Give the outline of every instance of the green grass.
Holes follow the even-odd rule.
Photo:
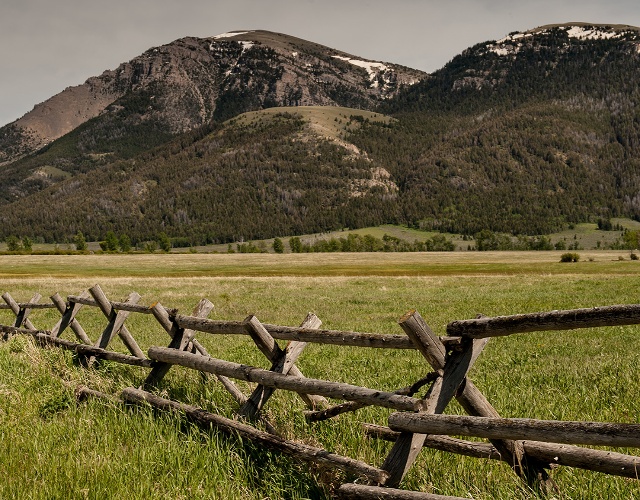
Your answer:
[[[203,296],[215,303],[212,319],[240,320],[252,313],[264,322],[297,326],[309,310],[317,313],[326,328],[401,334],[397,319],[409,309],[417,309],[437,334],[444,334],[447,322],[483,314],[488,316],[637,302],[637,262],[617,260],[617,253],[596,253],[593,262],[559,264],[560,252],[486,253],[449,254],[351,255],[276,256],[250,255],[65,256],[1,256],[2,292],[9,291],[17,301],[27,301],[33,293],[74,295],[98,282],[110,299],[121,300],[134,289],[142,295],[142,304],[161,303],[188,313]],[[106,362],[94,370],[78,369],[68,351],[35,348],[27,338],[17,337],[0,345],[0,470],[7,471],[0,485],[0,498],[326,498],[348,475],[301,464],[219,433],[200,431],[174,415],[157,414],[146,408],[130,408],[98,400],[76,403],[72,392],[79,383],[111,393],[142,382],[147,371]],[[471,373],[471,378],[502,416],[640,423],[639,380],[640,355],[635,347],[640,328],[631,326],[519,335],[491,340]],[[424,450],[403,483],[404,488],[481,499],[536,499],[504,464]],[[297,363],[306,375],[387,390],[405,386],[430,370],[417,352],[372,350],[309,345]],[[391,445],[362,437],[361,422],[385,424],[388,410],[370,408],[323,423],[308,425],[300,415],[303,405],[295,395],[277,391],[265,410],[281,434],[380,466]],[[639,498],[638,482],[564,467],[553,473],[565,498]],[[234,401],[212,380],[204,383],[192,372],[174,367],[159,390],[163,395],[233,417]],[[270,365],[246,337],[198,335],[213,356],[264,367]],[[167,345],[169,338],[148,315],[131,315],[126,324],[144,350],[153,345]],[[83,308],[77,318],[94,340],[107,323],[96,309]],[[52,310],[32,312],[36,327],[52,327],[57,318]],[[12,322],[10,313],[0,310],[0,323]],[[447,412],[462,412],[455,403]],[[119,340],[112,347],[125,352]]]

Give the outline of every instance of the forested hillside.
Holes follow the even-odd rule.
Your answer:
[[[637,28],[619,27],[562,26],[542,28],[525,34],[514,34],[501,41],[480,44],[465,51],[430,78],[408,89],[381,109],[398,117],[398,127],[366,127],[353,141],[388,166],[406,199],[403,218],[420,226],[472,234],[482,228],[529,235],[550,232],[568,223],[621,215],[640,217],[640,90],[636,84],[640,75],[640,39]]]
[[[185,135],[167,145],[129,160],[121,160],[85,174],[80,174],[11,205],[13,209],[0,215],[3,237],[12,234],[33,234],[49,242],[66,240],[81,230],[89,240],[103,239],[108,230],[128,234],[134,242],[154,238],[160,230],[174,237],[184,237],[192,244],[219,243],[323,231],[343,227],[357,227],[380,224],[396,217],[397,193],[394,184],[387,182],[384,173],[376,171],[370,160],[339,143],[316,134],[298,114],[265,114],[263,118],[244,124],[232,123]],[[361,123],[349,117],[352,110],[342,109],[340,120],[354,127]]]

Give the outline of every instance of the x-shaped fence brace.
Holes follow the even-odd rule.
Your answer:
[[[124,389],[122,398],[134,402],[146,401],[163,408],[178,408],[196,421],[229,429],[305,459],[336,466],[369,478],[375,486],[345,485],[339,490],[346,497],[365,498],[383,494],[391,497],[424,446],[472,456],[497,459],[507,462],[517,474],[531,486],[546,492],[557,488],[546,471],[559,463],[587,468],[598,461],[600,471],[632,477],[640,462],[638,457],[582,448],[504,438],[505,433],[477,431],[491,443],[477,443],[428,434],[445,420],[447,425],[475,426],[474,417],[484,417],[483,422],[510,424],[514,419],[503,419],[468,377],[468,373],[491,337],[529,331],[640,323],[640,306],[615,306],[585,310],[553,312],[553,322],[542,315],[533,317],[480,318],[449,324],[450,337],[437,337],[417,311],[408,312],[399,322],[407,337],[320,330],[321,321],[310,313],[298,328],[262,324],[254,315],[241,322],[223,322],[206,319],[214,305],[203,298],[189,317],[156,303],[149,307],[137,305],[141,295],[134,292],[123,302],[110,302],[99,285],[78,296],[69,296],[67,303],[57,294],[50,297],[53,304],[39,304],[41,294],[36,294],[26,303],[18,304],[7,292],[2,297],[16,317],[13,327],[1,327],[4,333],[31,333],[40,341],[74,349],[85,366],[92,365],[98,357],[152,369],[139,389]],[[275,390],[279,388],[297,392],[310,410],[304,413],[309,422],[323,420],[370,405],[384,406],[411,413],[392,414],[388,421],[401,431],[365,424],[367,434],[392,440],[394,444],[380,469],[319,449],[295,443],[187,405],[155,396],[148,391],[155,388],[174,364],[213,374],[239,405],[239,415],[251,420],[256,419]],[[305,378],[295,363],[308,342],[348,345],[417,349],[432,369],[410,386],[389,393],[340,383]],[[195,337],[197,332],[216,334],[248,334],[271,364],[269,371],[212,358]],[[124,323],[131,312],[152,314],[171,339],[167,348],[151,347],[146,357]],[[76,317],[83,304],[100,308],[108,323],[96,342],[92,342]],[[56,308],[62,317],[50,332],[38,330],[28,317],[33,309]],[[453,397],[470,417],[441,416]],[[132,355],[106,350],[117,334]],[[257,388],[247,397],[231,378],[257,383]],[[75,343],[59,338],[68,327],[81,343]],[[421,387],[431,384],[423,399],[412,397]],[[324,396],[343,399],[348,402],[331,406]],[[620,424],[619,433],[632,432],[627,424]],[[276,339],[289,340],[283,350]],[[512,436],[531,436],[521,431]],[[274,429],[263,419],[269,431]]]

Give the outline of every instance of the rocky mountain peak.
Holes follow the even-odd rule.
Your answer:
[[[191,130],[215,120],[222,121],[244,112],[278,106],[319,105],[339,105],[372,110],[379,101],[395,96],[403,86],[410,85],[427,76],[424,72],[385,62],[367,60],[318,44],[287,35],[259,30],[230,32],[207,38],[185,37],[168,44],[152,48],[117,68],[88,79],[84,84],[68,88],[41,104],[9,127],[0,128],[0,164],[12,161],[26,153],[32,152],[75,129],[89,120],[103,115],[118,114],[130,125],[153,122],[160,129],[171,135]]]

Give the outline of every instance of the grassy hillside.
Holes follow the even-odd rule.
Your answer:
[[[450,320],[472,318],[477,314],[497,315],[637,302],[637,262],[602,259],[563,265],[544,252],[435,254],[427,265],[422,255],[403,254],[398,267],[378,256],[258,256],[236,255],[102,256],[2,257],[2,284],[18,301],[28,300],[33,292],[74,294],[98,282],[112,300],[120,300],[134,289],[143,295],[141,303],[159,302],[189,312],[202,296],[215,302],[213,318],[239,320],[252,313],[264,322],[296,325],[311,310],[330,328],[400,334],[396,318],[415,307],[439,335]],[[214,431],[199,431],[175,415],[160,415],[144,408],[130,408],[95,400],[77,404],[72,392],[79,383],[114,394],[128,385],[138,386],[146,373],[141,369],[108,363],[89,371],[76,367],[70,355],[57,350],[36,348],[23,337],[0,344],[0,391],[5,401],[0,412],[0,469],[7,471],[0,486],[2,498],[154,498],[330,498],[335,485],[354,478],[301,465]],[[628,347],[640,333],[638,326],[521,335],[491,340],[471,373],[471,378],[503,416],[638,423],[638,351]],[[479,499],[534,499],[506,465],[424,450],[402,486],[413,489]],[[423,376],[428,367],[416,352],[345,349],[309,345],[298,364],[306,375],[393,390]],[[280,433],[379,465],[390,445],[365,439],[359,428],[361,422],[385,424],[387,411],[366,409],[309,427],[300,416],[301,404],[296,397],[277,391],[266,412]],[[163,394],[231,417],[234,403],[213,379],[203,383],[196,375],[174,367],[161,389]],[[553,473],[564,495],[570,498],[634,498],[637,482],[571,469],[559,469]],[[225,337],[223,342],[200,333],[199,338],[215,356],[265,367],[265,359],[246,338]],[[133,315],[126,323],[143,348],[169,340],[150,317]],[[84,308],[78,318],[93,339],[104,329],[104,317]],[[55,314],[36,310],[31,318],[38,327],[54,324]],[[386,266],[394,271],[389,277],[376,276]],[[0,323],[12,321],[6,311],[0,311]],[[406,274],[409,267],[422,270],[409,279]],[[462,411],[454,404],[449,412]]]

